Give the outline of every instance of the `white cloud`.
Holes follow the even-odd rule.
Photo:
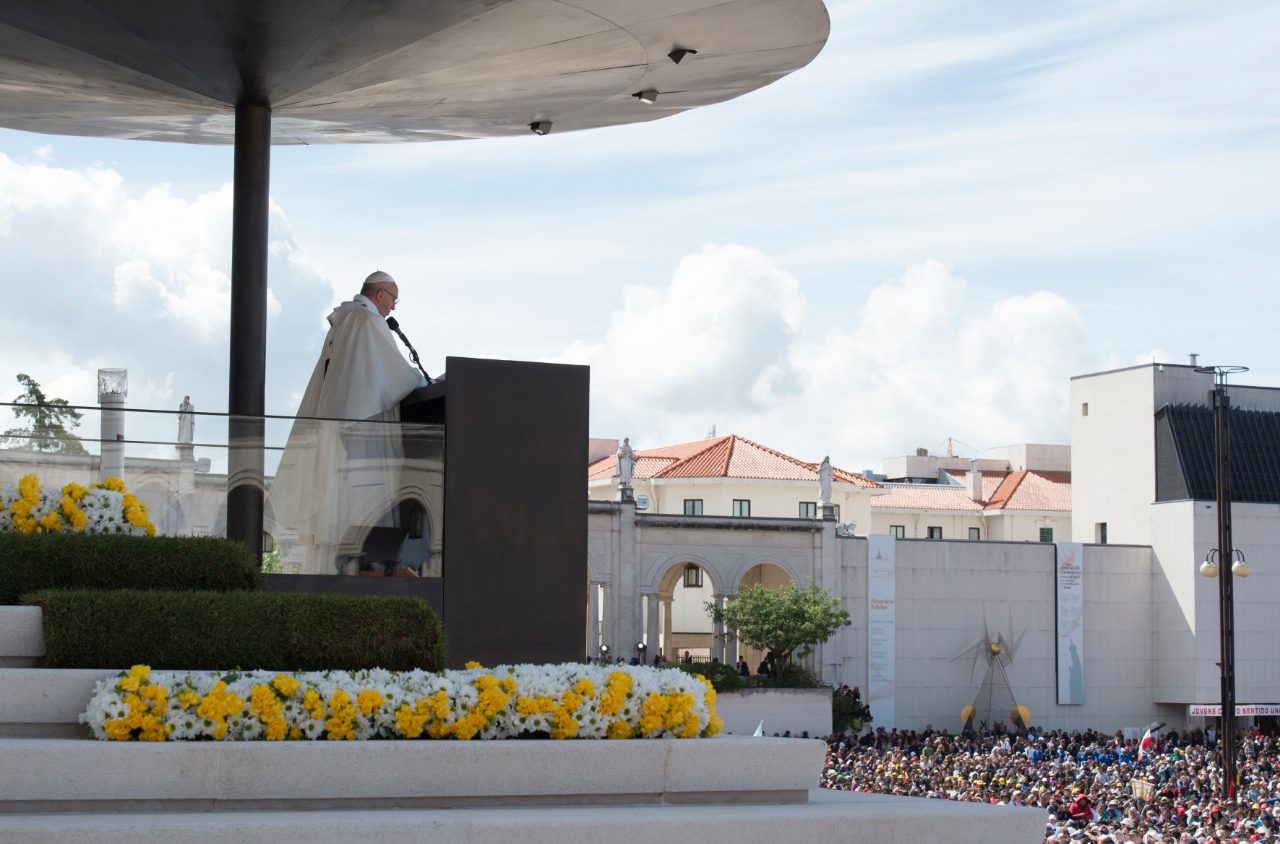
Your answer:
[[[0,399],[9,400],[18,392],[12,375],[24,371],[40,382],[48,394],[82,405],[96,404],[96,368],[120,366],[129,370],[131,407],[172,407],[188,393],[199,410],[226,410],[227,384],[232,193],[229,185],[184,198],[165,185],[132,191],[119,172],[103,167],[61,168],[48,165],[49,151],[28,162],[0,155],[0,280],[8,303],[0,314],[0,330],[8,341],[0,346]],[[282,212],[273,205],[268,263],[268,412],[292,412],[295,392],[309,374],[332,288],[299,250]],[[167,433],[172,420],[159,416],[161,433]],[[130,425],[144,425],[145,415],[130,418]]]
[[[642,447],[700,438],[711,424],[809,459],[830,452],[839,464],[860,470],[883,458],[940,442],[949,436],[978,448],[1028,441],[1067,442],[1068,378],[1088,368],[1083,319],[1064,297],[1043,291],[1000,298],[988,304],[975,302],[964,279],[936,260],[910,266],[899,279],[874,287],[861,305],[856,322],[819,336],[804,332],[804,295],[797,281],[759,251],[742,247],[710,247],[681,261],[668,287],[631,290],[599,344],[576,344],[562,358],[593,363],[593,434],[630,437]]]
[[[637,285],[626,289],[622,308],[613,314],[602,342],[594,345],[575,344],[561,359],[594,365],[593,390],[603,401],[647,406],[682,413],[762,408],[791,393],[796,376],[788,352],[798,335],[805,305],[796,280],[776,267],[763,253],[743,246],[708,246],[680,261],[669,284],[662,289]]]

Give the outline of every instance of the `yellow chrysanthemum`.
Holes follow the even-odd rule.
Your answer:
[[[386,699],[383,695],[375,690],[363,689],[357,694],[357,705],[361,713],[367,717],[384,704]]]
[[[273,687],[283,698],[290,698],[295,695],[301,684],[297,679],[289,675],[281,673],[276,675],[272,682]]]

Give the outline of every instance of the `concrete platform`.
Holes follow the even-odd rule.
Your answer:
[[[69,841],[91,841],[106,844],[161,841],[182,844],[216,840],[281,844],[325,844],[329,842],[465,842],[471,844],[591,844],[612,839],[634,844],[665,844],[695,840],[702,844],[776,844],[780,842],[840,842],[850,844],[1039,844],[1044,834],[1043,810],[828,791],[813,789],[804,804],[768,805],[473,808],[365,811],[9,815],[0,817],[0,843],[59,844]]]
[[[27,667],[35,665],[37,660],[45,655],[45,647],[42,624],[42,610],[38,607],[2,605],[0,609],[0,667]]]
[[[64,739],[11,739],[0,741],[0,813],[93,811],[323,810],[328,809],[454,807],[464,806],[803,802],[820,775],[824,751],[823,742],[812,740],[726,737],[694,740],[554,741],[177,742],[143,743]]]
[[[39,737],[86,738],[92,735],[88,727],[78,722],[79,714],[85,711],[97,682],[118,672],[106,669],[62,669],[0,668],[0,738],[20,737],[33,738]]]

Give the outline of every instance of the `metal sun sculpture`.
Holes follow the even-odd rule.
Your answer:
[[[1018,648],[1026,632],[1026,627],[1014,638],[1011,631],[1008,637],[998,631],[994,637],[984,615],[982,637],[954,656],[952,662],[973,653],[972,681],[980,661],[985,658],[988,667],[973,701],[961,709],[962,729],[969,730],[982,723],[990,725],[1007,720],[1020,730],[1029,727],[1031,714],[1029,708],[1017,703],[1008,680],[1006,669],[1013,662]]]

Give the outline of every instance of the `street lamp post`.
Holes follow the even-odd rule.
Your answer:
[[[1228,375],[1248,371],[1246,366],[1215,366],[1198,368],[1196,372],[1213,373],[1216,385],[1210,395],[1213,409],[1215,433],[1215,465],[1218,548],[1207,556],[1200,570],[1207,576],[1217,575],[1219,587],[1220,636],[1221,753],[1222,765],[1222,798],[1229,800],[1234,798],[1236,779],[1236,754],[1233,574],[1247,576],[1248,570],[1241,553],[1238,560],[1232,545],[1229,434],[1229,417],[1230,405],[1227,389]]]

